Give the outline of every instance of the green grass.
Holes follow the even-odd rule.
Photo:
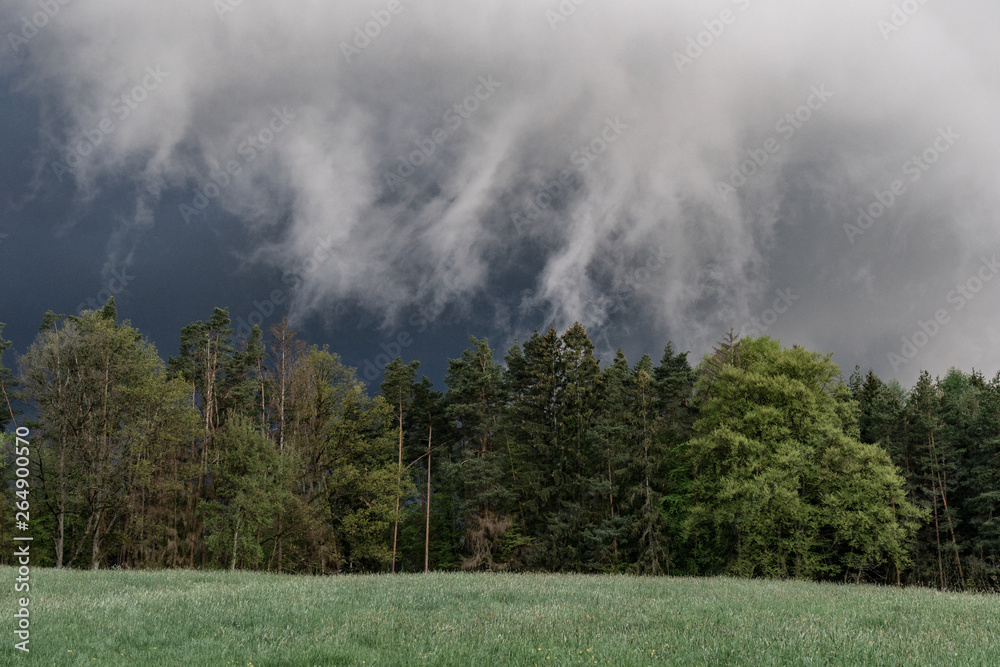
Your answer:
[[[459,665],[463,666],[581,664],[653,665],[1000,665],[1000,597],[794,582],[604,576],[448,574],[313,578],[249,573],[32,571],[30,657],[13,649],[14,569],[0,567],[0,589],[6,590],[0,664],[118,665]]]

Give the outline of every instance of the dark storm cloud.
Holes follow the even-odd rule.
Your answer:
[[[672,3],[387,1],[345,3],[181,0],[165,3],[106,0],[61,3],[15,0],[3,9],[4,71],[42,102],[36,192],[71,178],[84,208],[109,180],[134,184],[135,212],[111,241],[106,269],[126,267],[136,240],[152,226],[200,226],[221,212],[242,219],[251,238],[266,238],[248,258],[284,271],[298,314],[321,311],[347,298],[391,320],[415,303],[429,314],[488,293],[493,300],[527,270],[531,290],[507,295],[495,310],[495,326],[516,328],[522,306],[561,326],[579,318],[599,331],[629,320],[643,324],[634,336],[655,346],[668,331],[682,346],[700,350],[730,326],[775,334],[910,379],[918,366],[941,370],[952,364],[1000,369],[997,326],[1000,280],[983,282],[960,309],[950,293],[969,282],[1000,247],[997,214],[998,155],[997,12],[988,2],[763,2],[759,0]],[[172,215],[152,214],[168,192],[180,202]],[[943,308],[949,317],[930,336],[927,323]],[[648,268],[650,251],[663,260]]]

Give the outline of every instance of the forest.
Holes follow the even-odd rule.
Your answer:
[[[33,565],[77,569],[234,569],[309,574],[412,572],[449,570],[762,577],[1000,591],[1000,377],[952,369],[942,379],[923,372],[912,389],[857,368],[846,380],[830,356],[763,337],[740,339],[731,332],[695,364],[668,343],[657,363],[648,354],[631,364],[621,352],[602,364],[583,326],[537,332],[499,357],[485,340],[475,338],[449,363],[443,389],[419,374],[419,361],[388,363],[377,396],[331,350],[301,340],[285,321],[240,339],[224,308],[181,329],[179,350],[165,361],[128,321],[120,321],[113,298],[103,308],[69,316],[47,313],[36,339],[22,357],[3,362],[11,343],[0,338],[4,461],[0,561],[12,564],[15,508],[14,426],[31,428],[30,494]]]

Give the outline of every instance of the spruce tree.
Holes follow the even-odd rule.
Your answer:
[[[450,359],[445,380],[448,387],[445,398],[447,416],[455,428],[456,445],[454,450],[457,462],[454,467],[459,504],[464,530],[465,555],[462,564],[463,569],[503,570],[510,567],[510,562],[502,556],[520,539],[519,511],[514,485],[519,481],[511,453],[511,444],[503,429],[504,418],[503,369],[495,361],[487,340],[470,337],[471,346],[457,359]]]

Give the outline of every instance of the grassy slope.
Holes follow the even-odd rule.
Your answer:
[[[33,570],[31,664],[214,665],[398,665],[423,664],[472,666],[549,664],[698,665],[836,664],[845,665],[1000,665],[1000,597],[945,594],[929,591],[744,580],[517,575],[448,574],[313,578],[244,573],[169,572],[77,572]],[[0,588],[6,590],[0,664],[15,664],[12,629],[14,569],[0,567]]]

